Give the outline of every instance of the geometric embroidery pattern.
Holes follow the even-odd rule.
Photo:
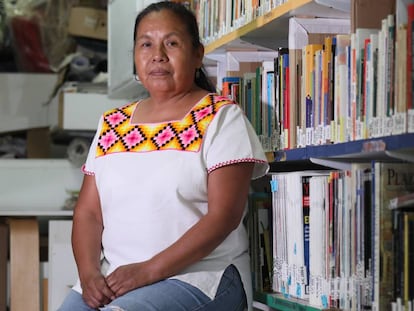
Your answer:
[[[96,157],[102,156],[113,153],[126,152],[146,152],[160,150],[175,150],[196,152],[200,150],[205,132],[211,122],[219,109],[228,104],[236,104],[226,97],[215,94],[210,94],[202,99],[182,120],[164,123],[135,125],[130,123],[131,118],[137,104],[136,102],[128,105],[110,110],[105,113],[103,117],[103,125],[99,136],[96,153]]]

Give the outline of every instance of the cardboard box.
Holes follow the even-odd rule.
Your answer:
[[[19,212],[35,211],[38,213],[45,211],[50,213],[54,211],[59,211],[63,209],[65,204],[65,200],[70,197],[69,191],[79,191],[82,181],[83,175],[79,167],[73,166],[68,159],[1,159],[0,164],[0,209],[3,214],[10,210],[15,214]]]
[[[28,130],[26,134],[26,157],[31,159],[40,158],[50,158],[50,147],[51,141],[50,136],[50,132],[48,127],[44,127],[42,128],[33,128]]]
[[[124,100],[119,100],[109,99],[106,93],[85,93],[76,91],[76,87],[72,88],[70,86],[62,89],[48,107],[49,111],[48,112],[50,127],[54,130],[81,131],[96,131],[100,116],[107,110],[125,105],[130,101]]]
[[[68,28],[68,33],[71,35],[103,40],[107,40],[107,14],[106,10],[97,9],[86,7],[73,7],[71,9]]]
[[[395,0],[352,0],[351,13],[351,32],[355,32],[355,28],[372,28],[381,29],[381,23],[382,19],[386,18],[388,14],[395,14]]]
[[[58,80],[58,74],[22,73],[0,73],[0,134],[31,129],[33,128],[48,127],[48,108],[50,99],[53,97]]]

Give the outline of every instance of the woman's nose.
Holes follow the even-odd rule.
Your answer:
[[[159,47],[155,49],[153,56],[153,61],[156,62],[161,62],[166,60],[167,58],[166,54],[163,48],[164,47]]]

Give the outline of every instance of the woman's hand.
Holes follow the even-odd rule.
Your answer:
[[[150,270],[149,266],[145,262],[141,263],[137,263],[121,266],[116,269],[110,274],[106,278],[106,283],[115,295],[117,297],[121,296],[126,293],[137,288],[147,285],[151,283]]]
[[[98,274],[92,275],[87,277],[82,280],[82,295],[85,302],[89,307],[96,309],[105,305],[111,302],[115,297],[114,293],[109,287],[106,282],[104,276],[99,273]]]

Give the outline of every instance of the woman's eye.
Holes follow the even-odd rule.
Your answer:
[[[149,42],[142,41],[137,43],[137,47],[142,48],[146,48],[151,46],[151,43]]]
[[[179,42],[173,41],[168,41],[167,44],[167,46],[176,46],[178,43]]]

